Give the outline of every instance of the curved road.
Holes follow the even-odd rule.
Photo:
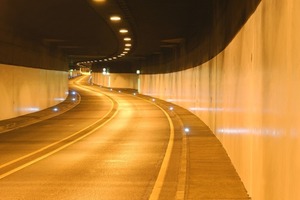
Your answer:
[[[181,159],[181,137],[176,135],[176,128],[173,124],[169,112],[157,105],[155,101],[129,93],[123,93],[122,91],[110,90],[87,84],[87,77],[81,77],[70,82],[70,88],[81,95],[81,101],[76,107],[58,116],[24,127],[0,134],[0,199],[111,199],[115,200],[130,199],[174,199],[179,186],[178,181]]]

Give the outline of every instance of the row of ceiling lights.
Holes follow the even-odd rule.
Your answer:
[[[86,64],[101,62],[112,61],[110,60],[115,60],[124,56],[130,51],[132,44],[132,40],[130,37],[126,37],[126,35],[123,39],[125,43],[124,46],[123,52],[115,56],[103,59],[97,60],[91,60],[77,63],[77,65]],[[122,20],[120,16],[116,15],[112,15],[114,16],[110,16],[110,21],[114,23],[118,23]],[[125,35],[129,33],[128,29],[123,28],[119,30],[119,31],[120,34]],[[106,1],[104,0],[92,0],[95,2],[99,3],[103,3]]]

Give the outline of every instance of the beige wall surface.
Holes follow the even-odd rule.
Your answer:
[[[206,123],[217,136],[225,148],[250,195],[255,200],[293,200],[300,199],[300,67],[300,0],[279,1],[275,0],[263,0],[255,12],[225,50],[208,62],[194,68],[174,73],[151,75],[141,75],[141,92],[150,95],[176,103],[188,109],[193,112]]]
[[[1,95],[0,106],[0,120],[11,118],[26,114],[44,109],[57,104],[61,102],[66,98],[68,90],[68,73],[66,72],[31,68],[16,66],[0,64],[0,91]]]
[[[105,87],[118,88],[125,88],[138,89],[138,75],[136,74],[119,74],[111,73],[108,75],[104,75],[101,73],[92,73],[92,80],[94,84],[100,85]]]

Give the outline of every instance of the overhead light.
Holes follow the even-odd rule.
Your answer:
[[[126,29],[120,29],[119,32],[122,33],[127,33],[129,31]]]
[[[127,54],[129,52],[125,51],[124,50],[123,54]]]
[[[126,48],[123,50],[129,51],[130,49],[131,48]]]
[[[125,40],[123,41],[131,41],[131,38],[127,37],[123,39]]]
[[[117,59],[117,57],[113,57],[113,59]]]
[[[124,56],[126,54],[122,53],[121,56]]]
[[[130,47],[132,45],[128,43],[125,44],[126,47]]]
[[[186,133],[190,132],[190,129],[188,128],[184,128],[184,132]]]
[[[103,3],[107,0],[92,0],[95,2],[99,3]]]
[[[120,21],[121,19],[121,17],[117,16],[111,16],[110,19],[112,21]]]

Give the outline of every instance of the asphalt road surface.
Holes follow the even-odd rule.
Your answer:
[[[151,199],[174,199],[178,191],[180,179],[179,175],[181,159],[181,137],[176,135],[176,129],[169,111],[156,104],[155,100],[149,99],[127,91],[112,90],[93,85],[88,85],[88,77],[80,77],[70,82],[70,89],[79,94],[81,98],[80,103],[72,109],[62,114],[46,120],[24,127],[0,134],[0,199],[57,199],[98,199],[117,200],[128,199],[132,200]]]

